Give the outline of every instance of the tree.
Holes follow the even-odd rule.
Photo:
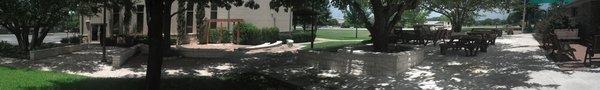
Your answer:
[[[0,25],[5,28],[9,31],[16,36],[19,47],[24,50],[29,50],[34,49],[42,44],[43,41],[49,31],[54,28],[64,25],[68,23],[69,19],[72,19],[71,15],[75,11],[82,15],[89,15],[94,12],[98,12],[99,10],[95,8],[97,5],[92,4],[93,2],[86,0],[0,0]],[[78,7],[83,4],[90,5],[83,7]],[[28,35],[32,35],[31,42]]]
[[[397,25],[401,25],[403,27],[411,27],[416,24],[421,23],[425,23],[427,20],[427,16],[432,12],[424,10],[420,10],[414,9],[416,10],[409,10],[403,13],[404,14],[400,23],[397,23]]]
[[[439,13],[447,17],[450,21],[452,25],[452,30],[456,32],[460,32],[463,25],[467,23],[468,20],[472,19],[478,15],[477,11],[493,11],[499,9],[504,9],[513,7],[515,0],[424,0],[423,3],[423,8]]]
[[[420,0],[368,0],[370,1],[364,0],[332,0],[333,6],[334,6],[342,10],[350,9],[353,12],[355,12],[358,18],[359,22],[364,23],[366,27],[371,35],[373,43],[374,49],[376,51],[386,51],[388,47],[389,40],[388,38],[390,34],[393,29],[395,24],[401,21],[403,13],[407,10],[414,9],[416,8]],[[372,12],[373,19],[371,21],[368,17],[372,15],[367,15],[367,10],[368,11]]]
[[[359,18],[358,13],[359,12],[353,12],[352,8],[347,8],[349,9],[341,10],[344,14],[344,18],[345,22],[343,23],[346,23],[350,26],[357,28],[361,27],[365,27],[365,26],[364,22],[362,22],[356,18]],[[365,11],[366,16],[371,16],[372,14],[371,12],[367,11]],[[367,10],[368,9],[367,7],[363,7],[363,9]],[[367,18],[371,18],[373,17],[369,17]],[[364,4],[366,3],[361,3]]]
[[[149,39],[150,37],[149,57],[146,75],[146,89],[156,89],[160,88],[160,81],[162,65],[164,46],[165,40],[165,35],[171,35],[169,34],[165,34],[165,30],[170,30],[170,28],[165,28],[165,26],[169,26],[170,22],[170,18],[174,15],[181,13],[186,10],[192,8],[180,9],[174,13],[171,13],[170,7],[173,2],[171,1],[147,0],[144,2],[146,3],[148,27],[149,28],[148,33]],[[245,4],[243,0],[181,0],[181,2],[187,2],[187,4],[197,4],[198,9],[196,10],[199,12],[204,12],[204,6],[209,6],[207,5],[222,7],[229,9],[233,6],[240,6],[245,5],[255,9],[260,7],[251,0],[246,2]],[[197,17],[201,19],[196,20],[203,20],[204,16],[199,16],[205,14],[198,14]],[[167,19],[169,22],[165,22]],[[203,23],[198,23],[201,25]]]
[[[328,8],[329,6],[329,1],[327,0],[272,0],[270,3],[271,9],[278,11],[280,11],[280,7],[284,7],[283,10],[284,11],[288,12],[289,11],[296,13],[303,13],[299,11],[304,9],[313,10],[319,13],[317,16],[318,21],[317,22],[318,25],[328,25],[332,24],[334,19],[331,15],[331,13]],[[308,27],[306,26],[309,25],[313,24],[312,19],[315,19],[311,16],[293,16],[293,24],[294,28],[297,25],[302,25],[303,30],[304,29]]]
[[[526,17],[525,17],[527,22],[531,23],[535,23],[540,20],[541,20],[543,15],[545,12],[545,11],[538,9],[539,5],[528,5],[526,9]],[[523,10],[519,8],[520,9],[514,8],[507,18],[507,23],[511,24],[512,25],[521,25],[521,21],[523,20],[522,14],[523,16]]]

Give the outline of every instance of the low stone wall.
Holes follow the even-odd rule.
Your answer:
[[[233,55],[234,52],[233,51],[229,51],[222,49],[194,49],[184,48],[180,48],[178,49],[180,53],[183,57],[194,58],[225,58],[229,56]]]
[[[425,50],[421,47],[415,47],[413,50],[396,53],[379,53],[367,52],[369,53],[361,52],[354,52],[350,51],[346,52],[304,52],[298,56],[300,59],[309,60],[325,61],[342,62],[347,62],[350,60],[359,60],[364,61],[369,63],[364,67],[371,67],[370,71],[373,71],[381,75],[394,74],[402,73],[412,67],[419,64],[424,58],[425,54]],[[343,64],[339,64],[340,66],[331,65],[331,67],[348,67]],[[339,70],[342,71],[344,70]]]
[[[145,48],[143,47],[148,45],[142,44],[138,44],[136,45],[131,47],[125,50],[114,55],[110,55],[108,56],[112,58],[112,63],[110,64],[114,67],[119,67],[125,63],[128,59],[136,54],[141,51],[142,48]]]
[[[56,47],[47,49],[37,50],[29,51],[29,59],[32,60],[37,60],[49,57],[57,56],[58,55],[70,53],[75,51],[79,51],[83,49],[82,48],[83,44],[78,44],[80,45],[71,45],[60,47]]]

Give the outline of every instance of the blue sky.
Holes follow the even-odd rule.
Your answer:
[[[504,13],[490,12],[479,12],[483,15],[482,16],[477,18],[480,20],[489,18],[494,19],[498,18],[499,19],[506,19],[508,17],[508,13],[502,12]],[[343,19],[343,15],[344,16],[342,12],[338,9],[334,7],[329,7],[329,9],[332,13],[332,15],[334,18]],[[427,17],[437,17],[441,15],[442,14],[436,13],[432,13]]]

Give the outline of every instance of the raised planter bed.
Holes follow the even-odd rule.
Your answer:
[[[360,60],[371,63],[364,67],[377,68],[373,70],[381,70],[381,72],[386,72],[393,71],[397,73],[386,73],[389,74],[395,74],[403,72],[416,65],[423,61],[425,54],[425,49],[419,46],[412,46],[413,48],[412,50],[393,53],[371,52],[360,50],[354,50],[346,48],[347,49],[342,49],[337,52],[315,52],[313,51],[309,52],[305,52],[299,55],[299,59],[306,60],[330,61],[341,61],[356,60]],[[347,67],[345,66],[331,66],[334,67]]]
[[[41,59],[55,56],[63,54],[71,53],[75,51],[79,51],[83,49],[82,48],[83,44],[78,44],[80,45],[71,45],[60,47],[49,48],[47,49],[35,50],[29,51],[29,59],[32,60],[37,60]]]
[[[147,50],[148,46],[144,44],[138,44],[128,48],[125,50],[114,55],[109,55],[110,58],[112,58],[111,65],[114,67],[119,67],[125,63],[129,58],[135,55],[139,52],[145,50]]]

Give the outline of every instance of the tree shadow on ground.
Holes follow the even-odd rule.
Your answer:
[[[59,71],[79,72],[90,73],[96,72],[102,70],[110,65],[102,61],[102,48],[98,45],[84,45],[81,51],[78,51],[68,54],[59,55],[54,57],[50,57],[38,60],[30,60],[24,59],[16,60],[13,62],[4,64],[4,65],[13,67],[26,68],[34,68],[46,70]],[[108,57],[110,55],[114,55],[119,52],[126,49],[125,48],[109,46],[107,48]]]
[[[549,70],[561,72],[553,63],[546,59],[542,51],[528,51],[522,52],[508,51],[505,49],[514,48],[520,48],[511,45],[503,44],[497,44],[488,48],[488,52],[481,53],[477,56],[473,57],[465,57],[460,54],[452,54],[444,56],[435,51],[430,52],[425,61],[415,68],[414,71],[423,71],[433,74],[429,76],[425,75],[417,75],[417,77],[412,79],[399,79],[399,82],[404,83],[417,84],[412,86],[427,86],[427,82],[431,82],[435,84],[435,86],[425,88],[435,88],[437,87],[447,89],[508,89],[518,87],[527,87],[531,88],[542,87],[548,87],[555,88],[560,85],[544,85],[536,83],[532,83],[526,82],[532,78],[528,75],[534,71]],[[411,77],[410,75],[401,75],[406,78]],[[405,87],[403,86],[395,86],[398,87]]]
[[[290,85],[278,80],[266,77],[258,73],[249,72],[238,75],[233,75],[214,77],[166,77],[161,80],[161,84],[160,89],[167,90],[186,90],[195,89],[218,90],[228,90],[251,89],[255,89],[262,90],[266,89],[271,90],[295,90],[300,88]],[[83,79],[66,82],[64,81],[52,81],[54,85],[53,86],[39,87],[22,87],[23,89],[32,90],[45,89],[68,90],[141,90],[145,88],[145,84],[146,82],[144,78],[87,78]]]

